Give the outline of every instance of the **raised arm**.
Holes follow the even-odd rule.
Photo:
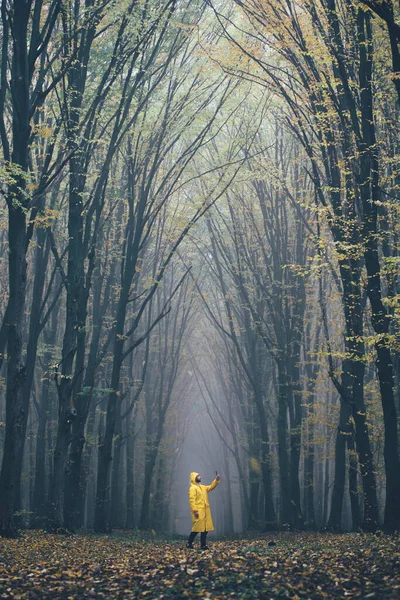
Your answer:
[[[207,492],[211,491],[217,487],[217,486],[220,482],[220,477],[218,474],[217,476],[209,486],[206,486]]]

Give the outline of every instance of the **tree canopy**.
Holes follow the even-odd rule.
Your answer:
[[[400,528],[400,371],[399,186],[400,12],[396,2],[360,0],[122,0],[51,0],[4,0],[1,6],[0,155],[0,536],[13,537],[23,528],[43,528],[52,533],[72,532],[88,526],[100,534],[123,528],[183,533],[189,522],[186,495],[189,472],[202,467],[213,477],[217,462],[223,474],[219,534],[249,530],[314,529],[397,532]]]

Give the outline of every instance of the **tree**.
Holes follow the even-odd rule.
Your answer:
[[[399,79],[400,67],[400,53],[398,47],[400,39],[400,26],[395,17],[395,9],[392,0],[361,0],[361,2],[382,19],[386,24],[389,37],[392,57],[393,82],[397,93],[399,103],[400,101],[400,83]]]
[[[67,86],[64,102],[65,128],[69,147],[74,150],[71,157],[69,174],[68,265],[65,276],[66,286],[66,321],[63,342],[60,374],[57,378],[59,402],[59,421],[48,507],[50,529],[56,530],[64,526],[64,480],[68,449],[71,441],[71,426],[78,413],[78,426],[74,432],[75,443],[72,466],[73,478],[71,482],[75,493],[69,496],[70,501],[66,513],[66,526],[73,529],[80,474],[75,464],[79,463],[84,439],[84,428],[88,412],[89,396],[81,393],[85,363],[86,329],[87,309],[95,260],[97,238],[112,160],[127,131],[137,117],[137,110],[130,114],[130,107],[142,82],[144,73],[152,65],[174,7],[174,2],[168,1],[159,7],[155,15],[148,15],[146,8],[137,7],[135,1],[129,3],[114,19],[115,34],[106,66],[98,76],[94,92],[88,84],[93,46],[99,25],[108,15],[106,11],[108,1],[99,6],[89,2],[82,13],[74,11],[64,19],[65,56],[77,53],[80,60],[68,70]],[[100,120],[107,99],[115,89],[121,74],[123,82],[116,108],[108,115],[109,143],[100,172],[94,183],[90,202],[84,214],[83,198],[88,180],[88,173],[95,150],[99,144],[98,134],[106,132]],[[82,28],[79,21],[87,18],[87,25]],[[155,46],[144,57],[149,44]],[[134,31],[130,25],[132,20],[136,20]]]
[[[115,427],[120,409],[119,383],[123,362],[146,337],[137,333],[144,311],[156,292],[178,248],[190,230],[208,209],[211,201],[207,198],[200,206],[188,207],[193,211],[189,215],[184,212],[166,241],[153,279],[139,283],[140,276],[139,261],[143,260],[151,234],[158,226],[164,210],[171,206],[175,193],[183,187],[181,180],[194,157],[216,134],[218,127],[214,130],[214,122],[233,91],[233,87],[220,77],[210,83],[194,70],[187,47],[181,43],[181,32],[172,41],[162,74],[170,79],[163,100],[157,107],[156,121],[159,125],[154,128],[154,116],[150,109],[150,97],[146,96],[143,113],[132,132],[126,148],[126,168],[123,181],[124,191],[128,201],[128,207],[125,224],[122,267],[113,341],[113,364],[105,430],[99,451],[98,476],[95,527],[97,531],[107,531],[106,498]],[[127,330],[127,311],[134,289],[140,300],[136,306],[135,317]],[[153,329],[157,322],[165,316],[166,307],[155,317],[146,335]],[[208,111],[206,119],[198,119],[202,111]],[[186,137],[184,132],[193,127],[193,134]],[[153,82],[150,77],[148,84],[152,88]]]
[[[365,503],[364,526],[374,528],[378,521],[376,494],[370,445],[366,426],[363,393],[364,371],[362,357],[364,353],[362,320],[361,285],[362,264],[359,252],[364,254],[365,266],[368,271],[368,296],[375,315],[373,320],[375,328],[383,326],[379,286],[379,270],[376,251],[371,247],[378,242],[373,234],[376,204],[366,205],[368,194],[368,173],[372,173],[370,157],[374,155],[371,142],[371,94],[371,54],[368,42],[370,35],[368,16],[352,5],[344,7],[350,28],[341,29],[336,10],[336,4],[311,2],[298,12],[295,3],[266,4],[262,6],[254,3],[244,5],[238,2],[251,25],[250,35],[257,44],[261,41],[276,49],[279,56],[284,60],[291,83],[288,87],[281,75],[280,67],[261,55],[248,50],[239,42],[230,38],[259,68],[259,77],[265,77],[283,98],[295,118],[295,122],[288,120],[288,125],[299,138],[311,162],[311,174],[321,206],[329,210],[328,222],[336,245],[346,251],[339,258],[347,333],[345,342],[349,360],[343,366],[351,370],[353,401],[343,385],[339,386],[346,401],[352,402],[356,431],[357,447],[363,478]],[[385,382],[382,403],[385,414],[392,414],[390,360],[378,361],[378,377]],[[353,47],[359,61],[355,73],[353,58],[348,58],[344,49]],[[358,163],[351,158],[354,146],[358,156],[363,156],[362,167],[358,172]],[[389,345],[385,341],[381,347],[376,347],[377,354],[386,354]],[[392,487],[393,471],[387,467],[388,489]],[[389,446],[393,444],[393,432],[388,430],[385,438]],[[356,199],[362,202],[362,224],[358,219],[359,214]],[[272,23],[276,23],[272,37],[266,37]],[[329,193],[324,197],[324,178],[326,178]],[[359,118],[356,108],[360,106],[360,98],[364,100]],[[349,166],[345,172],[340,169],[341,162]],[[391,460],[396,462],[395,453],[390,451]],[[332,77],[341,83],[332,85]],[[321,164],[316,150],[319,146]],[[358,87],[349,86],[356,80]],[[349,130],[355,136],[349,139]],[[348,253],[350,246],[355,251]]]
[[[30,148],[37,138],[41,107],[62,76],[62,71],[57,70],[53,80],[49,75],[57,67],[57,52],[50,41],[60,21],[61,3],[57,0],[45,4],[41,1],[15,0],[1,3],[2,29],[1,89],[0,96],[0,133],[4,163],[3,180],[8,211],[9,275],[9,292],[8,305],[2,327],[3,339],[7,338],[7,358],[6,429],[2,467],[0,478],[0,532],[5,536],[15,535],[16,531],[13,519],[15,495],[19,485],[29,406],[29,395],[24,393],[26,382],[26,367],[23,350],[23,334],[26,293],[26,254],[32,236],[34,219],[41,205],[41,197],[54,179],[54,170],[58,170],[57,164],[53,162],[54,144],[49,142],[44,151],[45,158],[38,173],[32,172]],[[10,127],[6,120],[6,106],[11,116]]]
[[[149,529],[150,525],[162,525],[162,502],[160,501],[162,482],[165,478],[166,465],[164,463],[161,445],[164,437],[168,417],[170,412],[180,408],[176,394],[176,389],[180,372],[182,368],[185,345],[192,329],[194,296],[192,292],[192,287],[186,273],[179,273],[173,264],[166,277],[156,299],[157,313],[161,313],[163,308],[172,296],[177,285],[179,285],[174,310],[169,312],[158,324],[156,332],[152,335],[148,374],[146,378],[144,389],[145,419],[145,449],[144,482],[139,525],[140,529]],[[160,462],[153,510],[156,523],[152,523],[151,515],[150,497],[157,460]],[[186,275],[185,282],[179,280]]]

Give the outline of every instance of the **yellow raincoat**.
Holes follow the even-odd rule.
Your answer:
[[[210,507],[208,499],[208,492],[214,489],[220,483],[216,479],[208,486],[196,483],[196,478],[199,473],[193,472],[190,475],[190,479],[191,483],[188,494],[189,494],[189,503],[193,522],[192,531],[195,532],[212,531],[214,528],[211,515]],[[197,511],[199,518],[195,519],[194,512]]]

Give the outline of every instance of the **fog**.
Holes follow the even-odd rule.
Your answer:
[[[186,534],[192,529],[187,495],[190,471],[200,472],[206,485],[220,472],[221,484],[209,495],[216,537],[246,530],[311,529],[400,530],[400,470],[398,422],[400,403],[399,155],[397,73],[392,74],[389,43],[376,19],[357,2],[342,1],[340,19],[333,16],[329,2],[221,0],[218,16],[209,2],[177,1],[65,3],[29,2],[24,27],[20,27],[17,3],[9,2],[0,22],[4,57],[0,80],[0,178],[2,199],[0,218],[0,536],[16,536],[19,527],[35,527],[57,532],[91,529],[103,534],[119,528]]]
[[[227,519],[229,488],[227,484],[227,475],[224,469],[224,455],[225,447],[209,416],[199,388],[192,398],[194,413],[191,419],[181,455],[176,465],[173,479],[174,483],[174,488],[171,500],[171,520],[174,533],[186,535],[190,532],[192,524],[188,501],[188,491],[190,480],[190,473],[194,471],[202,474],[202,485],[209,485],[215,477],[215,470],[221,475],[221,481],[217,488],[209,493],[209,499],[215,531],[209,534],[216,537],[232,532],[227,530],[228,526]],[[232,464],[230,468],[230,480],[233,492],[234,518],[234,529],[237,533],[242,530],[240,499],[240,493],[237,473]]]

